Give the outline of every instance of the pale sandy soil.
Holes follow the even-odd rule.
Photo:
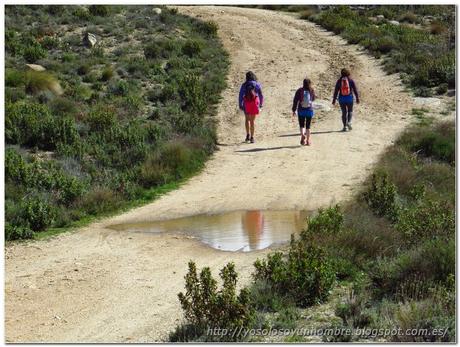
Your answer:
[[[188,261],[192,258],[200,266],[210,266],[215,274],[226,262],[234,261],[244,284],[248,281],[254,260],[269,250],[251,253],[231,253],[216,251],[186,237],[119,232],[106,228],[111,224],[171,218],[202,213],[212,213],[244,209],[313,209],[349,198],[359,187],[382,152],[411,120],[409,114],[413,104],[412,98],[404,92],[397,77],[385,75],[376,61],[357,48],[307,22],[298,20],[289,15],[269,11],[218,7],[181,7],[181,12],[218,22],[220,35],[232,61],[226,90],[218,111],[220,147],[203,171],[180,188],[145,206],[46,241],[13,244],[6,247],[5,298],[6,339],[10,342],[147,342],[164,340],[169,332],[182,318],[177,293],[182,290]],[[291,105],[293,94],[307,74],[313,81],[319,98],[325,107],[314,117],[312,147],[300,147],[297,125],[291,118]],[[238,111],[236,99],[245,71],[254,70],[262,84],[266,100],[263,112],[256,121],[256,144],[244,144],[243,115]],[[362,95],[362,103],[356,107],[354,129],[348,133],[340,133],[341,122],[338,108],[330,108],[331,90],[342,66],[350,67]]]

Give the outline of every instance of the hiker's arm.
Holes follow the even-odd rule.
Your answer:
[[[351,86],[352,90],[356,97],[356,101],[359,105],[360,101],[359,96],[356,86],[356,85],[354,81],[352,81]]]
[[[260,108],[262,108],[264,99],[262,92],[262,89],[260,84],[256,85],[258,86],[258,90],[256,92],[258,93],[260,101]]]
[[[311,92],[311,101],[314,101],[316,99],[316,95],[314,89],[312,89]]]
[[[293,102],[292,109],[293,114],[295,114],[299,100],[299,91],[296,91],[296,92],[294,96]]]
[[[244,89],[244,85],[242,85],[240,89],[239,95],[239,99],[238,101],[240,110],[243,110],[243,103]]]
[[[340,88],[339,81],[337,81],[334,92],[333,97],[332,104],[335,104],[339,91]]]

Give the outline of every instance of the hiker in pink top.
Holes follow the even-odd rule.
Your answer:
[[[246,138],[246,142],[251,141],[249,142],[254,143],[254,133],[255,117],[259,114],[260,106],[260,99],[256,91],[255,87],[250,83],[246,88],[246,92],[243,97],[244,113],[245,111],[246,119],[247,127],[250,132],[250,138],[249,135]]]

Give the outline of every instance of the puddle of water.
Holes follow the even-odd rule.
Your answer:
[[[306,211],[265,211],[255,210],[253,211],[237,211],[223,214],[207,215],[198,215],[171,220],[113,225],[109,228],[121,231],[159,233],[167,232],[185,234],[197,238],[202,242],[216,249],[227,251],[251,251],[260,250],[273,245],[289,242],[291,234],[298,234],[304,227],[306,217],[310,214]]]

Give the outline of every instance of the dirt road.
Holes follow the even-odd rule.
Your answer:
[[[47,241],[6,246],[5,311],[7,342],[151,342],[163,339],[182,317],[176,294],[183,289],[183,279],[189,259],[195,260],[199,267],[209,265],[215,274],[227,261],[234,261],[244,283],[251,273],[253,261],[268,251],[249,253],[229,253],[213,250],[194,240],[172,235],[133,234],[109,230],[106,226],[117,223],[152,220],[243,209],[312,209],[347,199],[365,178],[380,154],[409,122],[412,99],[404,93],[396,76],[385,76],[377,62],[353,46],[307,22],[298,20],[290,15],[267,11],[225,7],[181,7],[181,12],[217,22],[220,35],[232,61],[226,90],[217,115],[219,122],[218,134],[221,145],[202,173],[189,181],[181,188],[148,205]],[[296,123],[291,118],[292,96],[306,75],[311,78],[323,109],[314,117],[312,147],[300,147]],[[243,144],[244,134],[243,116],[237,109],[237,94],[245,72],[250,69],[254,71],[262,84],[266,100],[262,113],[256,121],[256,144]],[[338,108],[330,108],[332,89],[340,68],[350,66],[362,96],[362,104],[356,107],[354,129],[348,133],[340,133],[341,123]]]

